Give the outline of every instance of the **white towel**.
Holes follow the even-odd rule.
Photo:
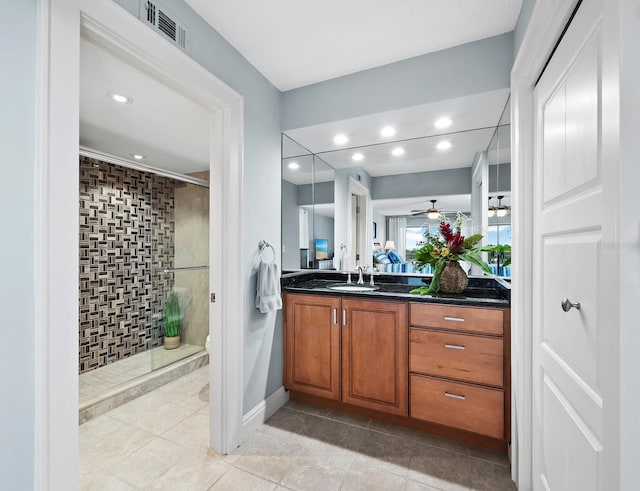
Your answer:
[[[263,313],[272,312],[282,308],[282,301],[280,291],[280,283],[277,264],[274,262],[269,262],[261,261],[258,270],[256,290],[256,307]]]

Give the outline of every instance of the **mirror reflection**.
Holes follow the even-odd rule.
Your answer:
[[[493,274],[510,277],[511,212],[510,173],[510,134],[508,92],[492,99],[494,124],[457,131],[437,131],[430,135],[400,139],[389,138],[366,145],[336,147],[330,143],[337,124],[323,125],[332,127],[294,130],[282,135],[282,270],[317,269],[353,270],[360,266],[387,273],[431,274],[430,265],[417,272],[412,262],[426,231],[436,232],[442,216],[453,220],[458,211],[465,215],[463,234],[483,233],[485,245],[504,245],[499,252],[486,257]]]

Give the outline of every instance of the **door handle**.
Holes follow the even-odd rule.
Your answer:
[[[337,310],[335,307],[333,310],[332,308],[333,318],[333,324],[337,324]]]
[[[572,308],[576,308],[576,310],[580,310],[581,306],[580,302],[572,303],[568,298],[564,298],[561,303],[561,306],[564,312],[569,312]]]
[[[346,326],[346,309],[343,309],[342,312],[342,322],[343,326]]]

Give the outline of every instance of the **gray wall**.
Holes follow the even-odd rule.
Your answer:
[[[514,60],[519,51],[522,41],[530,20],[536,0],[523,0],[523,2],[519,17],[514,32]]]
[[[292,90],[283,93],[283,131],[296,128],[375,113],[509,87],[513,55],[513,32],[375,68]]]
[[[244,232],[243,255],[245,263],[244,275],[244,311],[245,315],[244,336],[244,392],[243,409],[245,414],[282,385],[283,375],[282,348],[282,326],[275,314],[262,314],[254,307],[258,242],[263,239],[272,244],[276,251],[280,250],[280,218],[281,162],[280,115],[281,93],[273,86],[232,46],[182,0],[171,0],[171,11],[191,29],[191,50],[189,56],[242,95],[245,103],[244,188]],[[114,0],[137,17],[138,0]]]
[[[466,168],[454,169],[388,176],[373,177],[371,191],[372,199],[385,199],[403,197],[456,194],[467,194],[471,192],[471,168]]]
[[[282,181],[282,245],[284,249],[282,256],[282,269],[297,269],[300,267],[299,254],[299,208],[297,202],[297,190],[298,186],[287,181]]]
[[[510,191],[511,187],[511,166],[510,162],[505,164],[493,165],[489,165],[489,193],[495,193],[498,191]]]
[[[34,488],[34,422],[35,418],[34,351],[34,226],[34,193],[35,89],[36,0],[0,0],[0,10],[4,23],[4,42],[0,44],[0,88],[4,94],[11,94],[5,99],[0,115],[0,146],[2,153],[3,190],[0,194],[0,221],[4,238],[11,238],[0,242],[0,256],[3,260],[0,284],[0,308],[3,313],[3,332],[12,336],[0,351],[0,371],[5,375],[0,378],[0,471],[3,489],[28,490]]]

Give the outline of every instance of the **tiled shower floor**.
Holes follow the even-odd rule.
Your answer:
[[[204,350],[204,347],[186,344],[172,350],[166,350],[161,346],[148,350],[88,372],[79,375],[79,399],[80,405],[124,383],[128,382],[153,370],[167,366],[177,361]]]

